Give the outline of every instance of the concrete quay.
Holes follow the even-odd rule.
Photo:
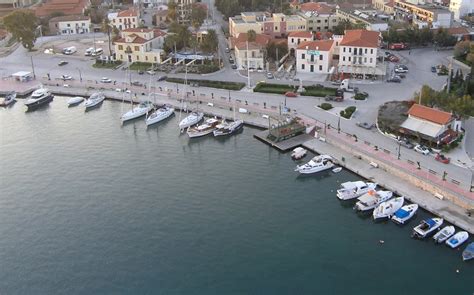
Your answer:
[[[330,155],[336,159],[338,164],[343,167],[392,191],[399,195],[403,196],[408,200],[417,204],[424,209],[469,232],[474,235],[474,216],[469,217],[466,213],[466,209],[459,205],[445,198],[441,199],[434,196],[434,194],[409,181],[405,178],[401,177],[392,173],[383,165],[378,161],[372,161],[377,164],[377,168],[371,165],[372,159],[363,156],[350,149],[350,145],[335,141],[337,139],[327,133],[337,132],[337,130],[332,129],[325,134],[321,134],[319,139],[315,138],[302,144],[304,147],[317,153]]]

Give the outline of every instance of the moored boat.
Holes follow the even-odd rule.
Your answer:
[[[465,249],[462,253],[462,255],[463,261],[467,261],[473,259],[474,259],[474,242],[471,242]]]
[[[366,193],[370,190],[374,190],[376,188],[377,184],[375,183],[359,181],[354,181],[350,182],[345,182],[341,184],[341,188],[337,190],[337,197],[341,200],[348,200],[356,198]]]
[[[28,110],[31,110],[47,104],[52,101],[54,97],[53,95],[48,89],[44,88],[41,88],[34,91],[31,96],[25,103],[26,107],[27,106]]]
[[[455,234],[445,242],[449,247],[453,248],[453,249],[458,247],[466,241],[468,240],[469,236],[468,232],[464,231],[461,231]]]
[[[0,99],[0,106],[1,106],[5,107],[10,105],[16,101],[16,92],[10,92],[2,99]]]
[[[354,209],[358,211],[365,212],[373,209],[383,202],[388,201],[393,196],[393,192],[389,191],[385,191],[379,190],[380,191],[373,190],[369,190],[367,193],[358,198],[358,202],[355,204]]]
[[[219,124],[219,120],[212,118],[208,118],[203,124],[195,126],[195,127],[188,128],[187,133],[190,138],[192,138],[204,136],[213,133],[213,131],[217,128],[215,127]]]
[[[419,207],[418,204],[410,204],[402,207],[394,213],[394,214],[391,219],[396,223],[400,224],[404,224],[410,220],[416,213]]]
[[[332,157],[331,157],[327,155],[320,155],[313,158],[307,163],[302,165],[298,165],[295,169],[295,171],[300,173],[303,174],[310,174],[330,169],[335,166],[334,165]]]
[[[77,97],[73,97],[68,100],[67,103],[69,107],[77,105],[81,103],[84,99],[84,98],[80,96],[75,96]]]
[[[385,218],[391,218],[393,214],[403,206],[404,201],[404,197],[398,197],[381,203],[374,209],[373,214],[373,220],[377,220]]]
[[[135,107],[132,106],[132,109],[125,113],[121,116],[121,121],[124,122],[144,116],[153,109],[153,105],[150,101],[146,101],[140,103]]]
[[[306,156],[307,152],[307,150],[301,147],[298,147],[294,149],[291,154],[291,158],[294,160],[298,160],[304,158]]]
[[[434,235],[433,238],[436,243],[442,243],[444,242],[455,233],[455,227],[453,226],[446,226]]]
[[[179,128],[182,130],[189,127],[194,125],[200,122],[203,118],[204,114],[201,112],[192,112],[185,118],[179,122]]]
[[[428,218],[430,219],[423,220],[420,224],[413,228],[413,232],[412,236],[418,238],[422,239],[433,233],[436,230],[443,224],[444,220],[441,218]]]
[[[227,122],[222,122],[216,126],[216,130],[213,131],[213,135],[217,137],[217,136],[221,136],[230,135],[236,132],[242,128],[244,124],[243,120],[235,120],[237,121]]]
[[[160,108],[159,108],[151,113],[146,119],[146,125],[149,126],[159,122],[171,116],[174,112],[174,108],[173,108],[165,106]]]
[[[86,109],[86,110],[97,106],[102,103],[105,99],[105,95],[104,94],[99,92],[95,92],[86,100],[84,105]]]

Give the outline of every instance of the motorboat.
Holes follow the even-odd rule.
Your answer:
[[[145,121],[147,126],[157,123],[161,121],[170,117],[174,112],[174,108],[173,108],[165,106],[160,108],[159,108],[151,113],[146,119]]]
[[[385,218],[391,218],[392,215],[403,206],[404,201],[404,197],[398,197],[381,203],[374,209],[373,214],[373,220],[377,220]]]
[[[302,174],[310,174],[330,169],[335,166],[334,165],[332,157],[327,155],[320,155],[313,158],[307,163],[302,165],[298,165],[294,170]]]
[[[105,100],[105,96],[104,94],[99,92],[95,92],[86,100],[84,105],[85,105],[86,110],[90,108],[92,108],[98,105],[104,101]]]
[[[1,100],[0,101],[0,106],[6,107],[7,106],[8,106],[16,101],[16,92],[10,92]]]
[[[337,190],[337,197],[341,200],[348,200],[353,199],[359,197],[364,194],[366,194],[369,190],[373,190],[376,188],[377,184],[375,183],[359,181],[354,181],[350,182],[345,182],[341,184],[341,188]]]
[[[182,130],[189,127],[194,125],[200,122],[203,118],[204,114],[201,112],[191,112],[187,117],[180,121],[179,126],[180,129]]]
[[[416,213],[419,207],[418,204],[410,204],[402,207],[394,213],[394,214],[391,219],[396,223],[400,224],[404,224],[410,220]]]
[[[454,249],[455,248],[456,248],[468,240],[469,236],[468,232],[466,231],[460,231],[455,234],[445,242],[448,246]]]
[[[467,261],[473,259],[474,259],[474,242],[471,242],[465,249],[462,253],[462,255],[463,261]]]
[[[131,107],[133,108],[121,116],[121,121],[123,122],[141,117],[147,114],[153,109],[153,103],[149,101],[139,103],[136,107]]]
[[[436,243],[442,243],[444,242],[455,233],[455,227],[453,226],[446,226],[434,235],[433,238]]]
[[[334,173],[338,173],[342,171],[342,167],[336,167],[332,169],[333,174]]]
[[[77,105],[81,103],[84,99],[84,98],[80,96],[78,96],[70,98],[67,102],[69,107]]]
[[[387,201],[392,198],[393,194],[393,192],[380,190],[379,191],[373,190],[369,190],[367,193],[358,198],[358,202],[356,203],[354,208],[358,211],[365,212],[371,210],[375,208],[383,202]]]
[[[41,88],[34,91],[31,96],[25,103],[26,107],[27,106],[28,110],[31,110],[41,106],[47,104],[52,101],[54,97],[53,95],[48,89],[44,88]]]
[[[436,230],[443,224],[444,220],[441,218],[428,218],[430,219],[423,220],[420,224],[415,227],[414,227],[412,236],[414,237],[421,238],[421,239],[426,237],[430,234],[434,232]]]
[[[305,157],[307,153],[307,150],[301,147],[294,148],[291,154],[291,158],[294,160],[298,160],[301,159]]]
[[[216,126],[216,130],[213,131],[213,135],[216,136],[221,136],[230,135],[236,132],[242,128],[244,124],[244,120],[237,120],[229,123],[225,122],[220,123]]]
[[[208,118],[203,124],[188,128],[187,133],[190,138],[192,138],[204,136],[213,133],[213,131],[217,128],[215,127],[219,124],[219,120],[212,118]]]

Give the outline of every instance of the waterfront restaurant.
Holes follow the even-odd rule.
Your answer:
[[[456,121],[454,116],[450,113],[432,108],[417,104],[415,104],[408,110],[408,118],[404,121],[400,127],[400,132],[404,134],[414,136],[429,142],[432,145],[438,145],[448,144],[457,139],[461,126],[460,121]]]

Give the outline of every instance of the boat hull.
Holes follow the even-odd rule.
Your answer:
[[[27,107],[28,111],[37,109],[39,108],[47,105],[53,100],[54,96],[54,95],[51,94],[41,99],[31,103],[25,103],[26,107]]]
[[[141,110],[141,109],[133,112],[129,112],[125,114],[121,117],[122,122],[124,122],[132,120],[145,116],[150,110],[151,109],[145,109]]]
[[[68,106],[70,107],[78,105],[83,102],[84,98],[80,97],[73,97],[75,98],[71,98],[68,102]]]
[[[224,136],[231,135],[235,133],[243,128],[243,122],[239,124],[234,128],[230,129],[227,130],[229,131],[218,130],[214,130],[213,135],[217,137],[220,136]]]
[[[161,114],[155,117],[148,117],[146,120],[146,124],[147,126],[151,126],[152,125],[160,122],[172,116],[174,112],[174,109],[171,110],[163,114]]]

